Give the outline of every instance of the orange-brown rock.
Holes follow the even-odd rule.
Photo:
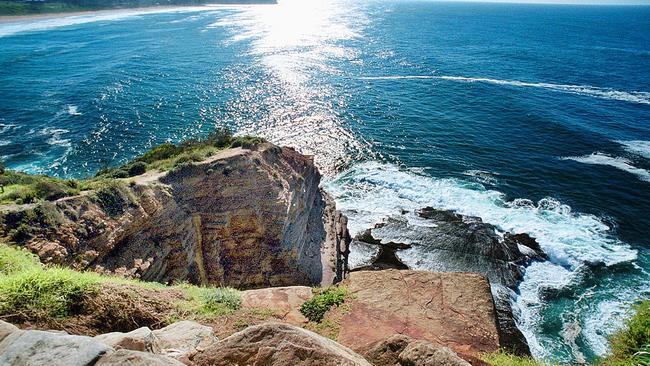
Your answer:
[[[92,270],[161,282],[187,281],[197,284],[227,285],[242,288],[255,288],[272,286],[320,284],[325,279],[331,283],[344,264],[336,251],[348,237],[344,222],[319,187],[320,175],[311,158],[290,149],[262,143],[252,150],[239,148],[226,150],[198,163],[181,165],[169,172],[158,173],[152,172],[135,178],[135,184],[113,184],[99,190],[59,200],[0,212],[0,235],[12,232],[17,241],[39,255],[43,262],[67,265],[79,270]]]
[[[247,328],[207,348],[193,357],[191,361],[198,366],[246,366],[251,365],[284,366],[372,366],[366,360],[351,350],[329,339],[307,330],[297,327],[281,323],[266,323]]]
[[[337,340],[355,351],[366,349],[372,344],[396,334],[403,334],[419,340],[424,340],[436,346],[448,347],[465,359],[470,359],[479,353],[496,351],[499,347],[499,340],[496,323],[494,304],[487,279],[481,275],[470,273],[442,273],[391,269],[382,271],[366,271],[352,272],[344,282],[352,293],[348,309],[338,309],[327,316],[333,316],[338,311],[344,313],[340,319],[340,330]]]
[[[285,322],[293,324],[303,324],[309,322],[299,310],[302,304],[313,296],[312,288],[304,286],[291,286],[289,287],[278,287],[244,291],[241,293],[242,305],[243,308],[262,308],[273,313],[274,317]]]

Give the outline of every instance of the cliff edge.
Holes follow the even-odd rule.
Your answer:
[[[1,231],[10,236],[20,245],[37,254],[43,263],[64,265],[77,270],[87,270],[164,283],[185,281],[195,284],[253,288],[290,285],[327,285],[342,279],[346,261],[345,250],[349,238],[344,217],[335,210],[334,204],[319,187],[320,175],[311,158],[302,155],[291,149],[264,143],[247,149],[241,147],[224,150],[200,162],[182,164],[167,172],[148,172],[131,180],[113,180],[101,188],[51,202],[17,206],[0,213]]]

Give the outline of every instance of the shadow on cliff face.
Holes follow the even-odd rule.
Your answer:
[[[428,206],[415,213],[403,212],[401,216],[390,217],[354,238],[353,246],[364,248],[364,252],[374,253],[366,264],[352,270],[410,269],[422,269],[437,272],[475,272],[486,276],[491,284],[498,321],[501,346],[516,354],[530,355],[530,351],[522,332],[517,328],[512,306],[512,297],[523,277],[525,266],[534,260],[545,260],[546,256],[535,240],[526,234],[499,233],[494,226],[483,222],[480,218],[460,215],[450,211],[434,209]]]

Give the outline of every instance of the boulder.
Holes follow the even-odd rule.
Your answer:
[[[124,349],[120,349],[102,357],[94,366],[186,366],[183,363],[174,359],[161,355]]]
[[[267,323],[249,327],[221,341],[196,355],[192,360],[196,365],[225,366],[238,365],[242,366],[249,365],[282,366],[290,365],[295,366],[371,366],[366,360],[349,349],[329,339],[307,330],[297,327],[281,323]]]
[[[160,353],[186,363],[194,354],[214,345],[218,340],[215,336],[212,328],[200,324],[192,321],[186,321],[177,322],[158,330],[153,330],[153,335],[158,339],[160,347]]]
[[[127,333],[117,332],[108,333],[99,335],[94,338],[116,349],[123,349],[147,352],[159,353],[161,349],[158,339],[148,327],[142,327]]]
[[[105,344],[89,337],[69,335],[65,334],[34,330],[19,330],[12,333],[0,343],[0,365],[39,366],[43,365],[52,366],[76,366],[93,365],[99,358],[113,349]]]
[[[403,352],[400,353],[399,358],[400,365],[409,366],[472,366],[468,362],[462,359],[455,353],[446,347],[435,347],[428,342],[418,341],[410,343]]]
[[[390,269],[381,271],[365,271],[351,272],[348,279],[343,282],[351,293],[351,297],[347,302],[348,306],[331,310],[327,317],[340,318],[340,331],[337,339],[340,343],[357,351],[395,334],[402,334],[432,343],[435,347],[449,347],[462,357],[468,359],[482,352],[495,352],[499,347],[499,341],[494,304],[487,279],[480,275],[472,273],[447,273]]]
[[[4,321],[0,320],[0,343],[1,341],[12,333],[18,330],[18,328],[12,324],[9,323]]]
[[[312,288],[304,286],[291,286],[289,287],[278,287],[243,291],[241,294],[243,308],[262,308],[271,310],[276,318],[288,323],[295,324],[301,324],[309,321],[304,317],[300,311],[300,306],[307,300],[313,297]]]

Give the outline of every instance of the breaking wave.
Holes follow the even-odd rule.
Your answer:
[[[648,182],[650,182],[650,172],[644,169],[633,166],[630,160],[620,157],[614,157],[598,152],[596,152],[589,155],[583,156],[563,157],[562,160],[571,160],[585,164],[610,166],[637,176],[641,180]]]
[[[513,80],[505,80],[486,78],[477,78],[457,76],[421,75],[408,75],[406,76],[382,76],[362,77],[363,80],[389,80],[412,79],[434,79],[468,83],[483,83],[497,85],[503,85],[517,87],[525,87],[538,88],[567,93],[593,97],[603,99],[650,105],[650,92],[636,91],[622,91],[609,88],[603,88],[586,85],[577,85],[544,83],[536,83]]]

